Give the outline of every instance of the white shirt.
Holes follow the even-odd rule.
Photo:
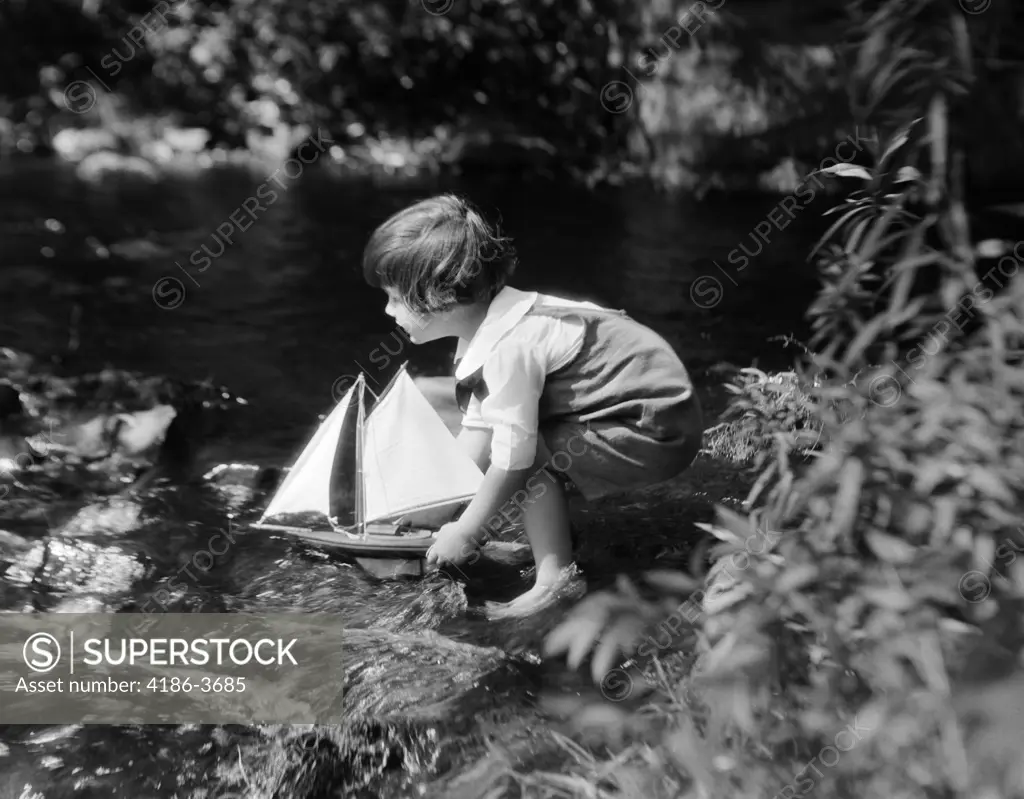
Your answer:
[[[474,396],[470,400],[463,421],[463,427],[492,429],[491,464],[506,470],[526,469],[532,465],[536,455],[539,402],[547,375],[568,363],[582,348],[585,329],[582,319],[574,317],[525,316],[533,306],[572,307],[599,310],[601,306],[505,287],[493,299],[483,322],[470,341],[460,340],[456,355],[458,362],[455,373],[456,380],[464,380],[481,367],[489,393],[482,402]]]

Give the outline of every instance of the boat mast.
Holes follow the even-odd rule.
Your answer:
[[[364,395],[365,385],[364,374],[360,372],[356,385],[357,389],[358,405],[356,435],[356,471],[355,480],[356,486],[355,506],[356,526],[357,532],[365,540],[367,536],[365,517],[365,491],[363,465],[365,415]]]

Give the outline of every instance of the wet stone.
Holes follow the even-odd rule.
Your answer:
[[[15,560],[8,568],[3,578],[15,586],[29,586],[60,594],[92,594],[108,597],[128,594],[133,584],[144,576],[146,569],[135,557],[116,546],[104,546],[84,540],[54,538],[35,543],[29,551]]]

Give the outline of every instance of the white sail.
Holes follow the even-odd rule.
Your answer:
[[[462,450],[442,420],[403,368],[394,383],[370,412],[365,425],[363,467],[367,523],[404,516],[413,525],[424,525],[446,520],[458,505],[474,496],[482,483],[483,475],[471,458]]]
[[[284,513],[320,512],[330,517],[330,504],[331,474],[346,412],[355,398],[356,384],[346,394],[320,426],[289,472],[261,518],[261,522],[273,516]]]

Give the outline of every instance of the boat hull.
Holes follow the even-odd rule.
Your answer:
[[[375,533],[374,528],[384,530],[392,528],[379,525],[369,525],[365,538],[344,531],[331,528],[316,528],[264,523],[254,525],[259,529],[287,533],[324,547],[367,559],[423,559],[435,540],[434,530],[416,530],[404,531],[400,534],[392,533]]]

